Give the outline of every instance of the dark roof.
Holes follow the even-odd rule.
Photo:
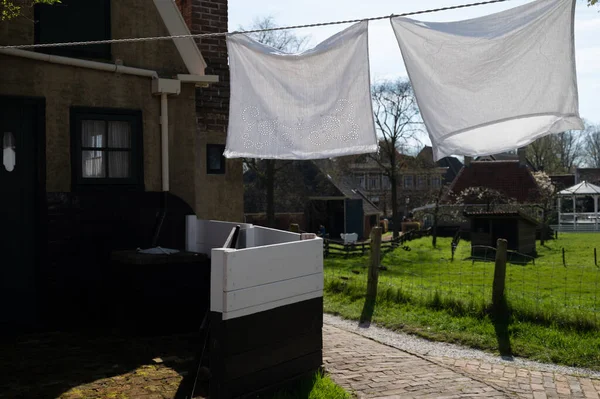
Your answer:
[[[449,184],[453,182],[463,165],[463,163],[456,157],[449,156],[440,159],[434,164],[439,167],[447,168],[446,172],[444,176],[444,182]],[[416,157],[433,164],[433,151],[431,146],[425,146],[419,153]]]
[[[513,153],[507,152],[503,153],[495,154],[487,156],[481,156],[474,159],[478,161],[482,160],[482,158],[491,158],[491,160],[496,161],[501,161],[518,160],[519,158],[517,153]]]
[[[458,194],[469,187],[484,187],[498,191],[502,193],[507,197],[522,203],[535,201],[538,190],[537,184],[529,168],[521,166],[518,161],[472,161],[470,165],[463,167],[450,187],[450,193]]]
[[[523,220],[531,224],[535,225],[539,224],[537,220],[530,216],[522,212],[518,211],[475,211],[473,212],[463,212],[464,216],[471,218],[518,218]]]

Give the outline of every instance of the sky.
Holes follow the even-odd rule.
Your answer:
[[[305,24],[388,15],[474,2],[473,0],[424,0],[420,1],[408,0],[270,0],[229,0],[229,31],[237,30],[241,27],[250,27],[257,18],[272,16],[279,26]],[[588,7],[585,0],[577,0],[575,27],[575,40],[580,112],[581,116],[593,123],[600,124],[600,104],[598,100],[600,89],[600,6]],[[371,76],[372,81],[407,76],[398,45],[388,19],[369,23],[369,45]],[[442,22],[472,18],[500,11],[531,2],[527,0],[513,0],[509,2],[435,13],[418,15],[415,19]],[[315,28],[293,30],[298,36],[309,36],[308,48],[310,48],[350,25],[335,25]]]

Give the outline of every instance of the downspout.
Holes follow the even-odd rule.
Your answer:
[[[168,107],[168,95],[179,95],[181,88],[181,81],[172,79],[157,79],[153,81],[152,92],[156,95],[160,95],[160,115],[161,137],[161,174],[162,194],[160,208],[158,213],[151,245],[151,247],[157,247],[158,240],[167,211],[167,203],[168,193],[170,189],[169,180],[169,130]]]

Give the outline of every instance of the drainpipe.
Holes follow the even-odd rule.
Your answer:
[[[168,111],[168,95],[179,95],[181,88],[181,83],[179,80],[158,78],[152,81],[152,91],[154,95],[160,95],[160,114],[161,136],[161,172],[162,194],[160,210],[157,218],[152,241],[152,248],[157,246],[158,240],[167,211],[167,200],[169,189],[169,134]]]
[[[168,136],[169,138],[168,129],[168,106],[167,93],[161,91],[161,113],[160,117],[161,131],[161,151],[162,173],[162,192],[169,192],[169,161]]]

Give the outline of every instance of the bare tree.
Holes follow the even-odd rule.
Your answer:
[[[256,174],[257,183],[266,190],[266,205],[267,225],[270,227],[275,227],[275,186],[276,174],[286,167],[291,162],[288,161],[244,159],[245,166]],[[308,36],[298,36],[287,30],[281,30],[279,31],[271,31],[250,33],[249,35],[260,43],[270,46],[278,50],[289,53],[297,53],[305,48],[309,38]],[[255,19],[252,25],[248,29],[240,26],[240,30],[259,30],[276,28],[277,26],[272,16],[268,16]]]
[[[398,207],[398,178],[402,161],[399,149],[406,147],[411,139],[421,130],[422,122],[420,118],[420,114],[412,87],[408,80],[399,78],[393,81],[384,81],[376,83],[372,88],[372,98],[374,110],[374,116],[376,127],[381,137],[379,149],[379,153],[371,156],[378,164],[390,180],[391,190],[391,204],[393,227],[393,236],[397,237],[399,233],[398,229],[400,225]]]
[[[298,36],[289,30],[282,30],[278,31],[268,31],[249,33],[248,35],[258,42],[269,46],[281,51],[288,53],[295,53],[304,50],[309,40],[309,36]],[[240,25],[240,30],[263,30],[276,28],[278,27],[273,16],[266,16],[268,17],[255,18],[251,26],[247,29],[241,26]]]
[[[545,136],[538,139],[526,147],[526,156],[528,163],[532,166],[535,171],[545,171],[552,173],[558,169],[557,155],[554,150],[554,141],[552,136]]]
[[[584,143],[586,162],[588,166],[596,168],[600,168],[600,125],[596,125],[594,126],[590,126],[586,135],[584,139]]]
[[[584,153],[582,144],[583,138],[587,136],[580,131],[565,131],[567,132],[544,136],[527,146],[526,153],[527,160],[535,171],[543,171],[547,173],[569,173],[573,167],[578,166],[580,162],[584,160]],[[589,128],[586,123],[586,130]]]
[[[581,138],[582,136],[580,131],[568,131],[566,132],[560,133],[553,136],[555,141],[555,150],[558,156],[559,164],[561,172],[570,172],[573,167],[576,166],[581,159],[582,155]]]

